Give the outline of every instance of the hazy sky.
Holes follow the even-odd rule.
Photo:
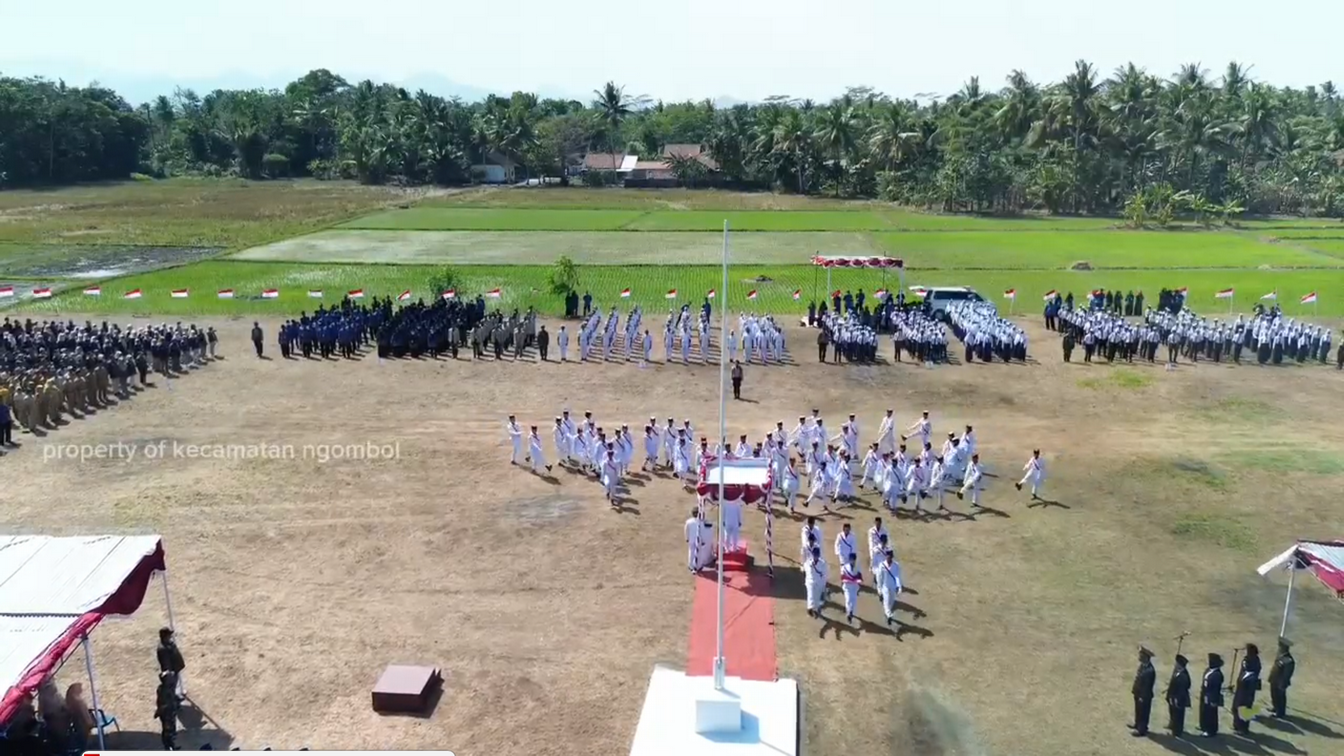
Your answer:
[[[889,0],[516,0],[465,3],[460,0],[308,0],[120,0],[0,0],[0,72],[81,79],[93,76],[114,86],[120,81],[282,83],[312,68],[325,67],[343,75],[395,81],[432,74],[475,88],[505,92],[520,89],[585,98],[607,79],[625,85],[627,92],[670,99],[730,96],[751,101],[775,94],[826,99],[850,85],[867,85],[897,96],[953,92],[970,76],[979,74],[983,87],[998,89],[1011,69],[1020,68],[1039,81],[1060,78],[1081,56],[1107,74],[1129,59],[1165,77],[1187,62],[1199,62],[1216,75],[1233,59],[1254,65],[1252,77],[1279,85],[1301,86],[1331,79],[1344,86],[1344,57],[1338,53],[1344,21],[1344,1],[1293,0],[1265,5],[1244,0],[1132,0],[1122,4],[1069,0],[952,0],[916,2]]]

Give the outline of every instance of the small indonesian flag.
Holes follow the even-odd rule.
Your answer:
[[[1221,299],[1224,298],[1232,298],[1234,295],[1234,288],[1227,288],[1229,289],[1220,290],[1215,294],[1215,298]]]
[[[171,297],[176,298],[187,298],[189,295],[189,289],[183,289],[181,290],[175,290],[171,291]]]
[[[1317,295],[1314,291],[1304,296],[1300,300],[1301,304],[1313,304],[1317,302]]]
[[[442,299],[447,300],[456,298],[456,293],[455,289],[448,289],[441,294]]]
[[[0,298],[6,298],[14,296],[14,288],[11,286],[7,286],[5,287],[0,287]]]
[[[360,299],[364,297],[364,291],[361,289],[355,289],[347,292],[347,297],[351,299]]]
[[[677,298],[677,289],[670,289],[665,295],[665,299],[673,299]]]
[[[486,292],[485,297],[491,298],[498,299],[502,297],[502,291],[500,288],[496,288]]]
[[[411,298],[411,290],[406,290],[399,294],[396,300],[401,301],[409,301]]]
[[[706,299],[714,299],[716,296],[716,289],[710,289],[706,294]]]
[[[1005,299],[1015,300],[1016,296],[1016,289],[1007,289],[1003,295]]]
[[[1263,300],[1277,300],[1277,290],[1276,290],[1264,295],[1259,299]]]
[[[233,289],[222,289],[217,292],[217,297],[220,299],[232,299],[234,295]]]
[[[752,289],[747,295],[747,300],[755,300],[758,294],[757,290]]]
[[[921,286],[916,286],[911,288],[911,290],[916,296],[925,297],[929,290]]]
[[[34,288],[31,295],[35,298],[43,299],[52,297],[52,290],[49,288]]]
[[[267,299],[274,299],[278,298],[280,292],[276,289],[266,289],[262,291],[261,297]]]
[[[1176,293],[1183,297],[1188,296],[1188,287],[1180,287]]]
[[[792,296],[795,301],[801,300],[801,289],[797,289],[793,292]]]
[[[874,296],[880,299],[880,298],[885,297],[888,293],[886,289],[879,289],[874,292]]]
[[[101,288],[97,286],[85,288],[83,292],[85,296],[101,296]]]
[[[842,295],[842,291],[838,289],[831,292],[831,297],[833,298],[837,298],[841,296]]]
[[[308,297],[313,298],[323,298],[323,290],[308,290]]]
[[[631,288],[624,288],[620,293],[620,298],[630,298],[631,294]]]
[[[1057,290],[1050,290],[1043,295],[1043,300],[1048,301],[1053,299],[1058,296]]]
[[[128,291],[123,295],[125,299],[138,299],[142,297],[142,291],[139,289],[136,289]]]

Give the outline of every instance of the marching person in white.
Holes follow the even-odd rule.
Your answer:
[[[782,477],[782,486],[786,504],[790,513],[795,512],[795,500],[800,487],[800,478],[798,473],[794,466],[793,458],[788,456],[786,465]]]
[[[813,546],[821,546],[823,535],[815,517],[808,517],[806,523],[802,526],[801,533],[801,552],[800,561],[805,562],[810,555],[809,538],[813,541]]]
[[[509,415],[506,429],[509,435],[512,446],[512,451],[511,464],[518,465],[521,458],[525,457],[523,444],[524,440],[524,433],[522,427],[517,423],[514,415]]]
[[[905,491],[901,498],[901,503],[908,503],[909,497],[914,496],[916,504],[914,509],[918,513],[923,513],[922,502],[927,495],[928,479],[928,469],[922,463],[922,457],[916,458],[915,463],[910,469],[907,480]]]
[[[674,461],[678,436],[677,429],[675,428],[674,419],[669,417],[666,425],[662,430],[662,447],[665,458],[665,467],[670,469],[674,467]]]
[[[788,441],[789,445],[795,448],[802,454],[806,454],[810,447],[809,443],[810,431],[810,427],[807,425],[805,417],[800,416],[798,419],[798,425],[788,434]]]
[[[930,488],[936,496],[939,512],[947,511],[944,501],[944,489],[948,476],[948,469],[943,458],[941,457],[936,459],[930,475]]]
[[[1015,484],[1017,490],[1022,490],[1023,486],[1029,483],[1030,487],[1032,500],[1040,500],[1039,492],[1044,476],[1044,468],[1039,449],[1035,449],[1023,468],[1025,474],[1022,479]]]
[[[844,564],[848,561],[850,556],[857,553],[857,542],[855,534],[851,530],[849,523],[842,524],[842,530],[835,539],[834,550],[840,564]]]
[[[658,461],[660,449],[660,438],[656,427],[653,423],[646,425],[644,442],[646,459],[641,466],[641,470],[656,470],[658,465]]]
[[[977,438],[971,425],[967,425],[964,433],[961,438],[961,445],[964,449],[964,453],[968,454],[973,454],[977,453]]]
[[[890,452],[895,450],[894,410],[888,408],[879,426],[877,443],[879,452]]]
[[[647,365],[652,362],[651,355],[654,343],[651,335],[648,330],[645,330],[643,338],[643,364]]]
[[[901,437],[902,442],[906,440],[912,435],[919,435],[921,440],[920,443],[921,448],[930,442],[932,427],[928,411],[924,411],[919,419],[906,430],[913,432]]]
[[[854,413],[849,414],[848,425],[850,431],[853,435],[853,443],[852,447],[847,447],[851,458],[858,458],[858,445],[861,433],[860,430],[860,425]]]
[[[742,458],[750,458],[752,455],[752,447],[748,440],[747,435],[743,434],[739,437],[739,442],[735,448],[733,453],[735,457]]]
[[[881,517],[876,517],[873,526],[868,529],[868,547],[870,559],[870,569],[876,580],[876,573],[880,563],[889,547],[889,534],[884,525]]]
[[[809,495],[804,502],[805,507],[809,505],[814,499],[819,497],[825,500],[827,496],[825,492],[828,476],[826,470],[826,464],[823,460],[816,463],[811,481],[811,486]]]
[[[555,447],[557,454],[557,463],[563,467],[569,461],[570,451],[570,439],[566,430],[563,424],[562,418],[556,417],[553,432],[553,438]]]
[[[894,559],[893,551],[888,550],[885,554],[885,559],[877,571],[876,581],[882,602],[887,625],[891,625],[895,617],[897,601],[903,590],[900,565]]]
[[[539,436],[537,426],[531,426],[531,431],[529,437],[529,455],[533,473],[537,472],[539,467],[544,467],[545,471],[549,473],[553,467],[545,462],[542,442]]]
[[[613,508],[618,506],[617,497],[617,488],[620,478],[620,466],[613,447],[606,452],[605,459],[601,467],[601,481],[604,487],[604,494]]]
[[[878,472],[878,463],[880,459],[879,452],[879,443],[874,442],[870,447],[863,459],[862,464],[862,476],[858,488],[862,490],[866,487],[868,480]],[[875,483],[880,486],[880,482],[875,479]]]
[[[828,566],[822,554],[820,547],[814,547],[810,558],[805,564],[806,575],[805,582],[808,612],[809,616],[820,618],[824,605],[828,574]]]
[[[972,506],[979,508],[978,498],[981,489],[980,484],[982,473],[978,453],[971,456],[971,462],[967,467],[963,480],[963,485],[957,493],[958,499],[964,499],[965,494],[969,491],[971,495],[971,502]]]
[[[689,518],[684,525],[685,536],[688,548],[687,561],[688,569],[692,572],[696,572],[708,565],[712,555],[709,542],[704,531],[712,526],[700,519],[698,509],[691,509]]]
[[[729,500],[725,499],[722,503],[723,532],[721,533],[720,546],[722,553],[726,553],[737,550],[741,544],[742,504],[741,500]]]
[[[857,554],[850,552],[847,559],[842,561],[841,574],[842,589],[844,594],[845,608],[848,622],[852,623],[857,609],[857,602],[862,582],[862,575],[857,563]]]
[[[673,463],[674,475],[677,479],[685,481],[690,479],[690,456],[691,452],[689,440],[684,433],[679,431],[673,454]]]
[[[832,503],[837,503],[841,501],[848,502],[852,501],[855,494],[853,485],[848,456],[845,452],[841,452],[840,458],[834,466],[834,473],[835,482],[832,497]]]

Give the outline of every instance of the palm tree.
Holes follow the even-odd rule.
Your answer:
[[[831,157],[833,171],[838,178],[846,168],[857,144],[855,124],[855,116],[853,107],[842,102],[836,102],[820,111],[814,136],[818,144]],[[837,193],[839,188],[837,180]]]
[[[614,82],[608,81],[602,88],[594,91],[595,98],[593,107],[606,135],[607,145],[610,151],[615,151],[615,146],[618,142],[621,125],[631,113],[633,101],[627,98],[622,87],[617,86]]]
[[[870,153],[877,164],[890,171],[908,157],[919,142],[920,135],[911,113],[905,104],[897,102],[888,104],[878,110],[868,132],[868,145]]]

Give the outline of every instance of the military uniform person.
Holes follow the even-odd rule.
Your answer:
[[[1246,735],[1250,732],[1250,710],[1254,704],[1256,692],[1261,688],[1261,662],[1256,644],[1248,643],[1245,648],[1245,655],[1242,661],[1234,687],[1233,706],[1233,730]]]
[[[1208,667],[1202,677],[1200,697],[1199,728],[1203,737],[1213,737],[1218,735],[1220,710],[1224,702],[1223,693],[1224,676],[1222,671],[1223,659],[1219,654],[1212,653],[1208,655]]]
[[[1183,737],[1186,711],[1191,705],[1190,693],[1191,681],[1187,667],[1188,659],[1179,653],[1175,658],[1175,666],[1165,693],[1169,717],[1168,729],[1177,737]]]
[[[1131,734],[1136,737],[1142,737],[1147,735],[1152,703],[1154,696],[1156,673],[1155,668],[1151,661],[1153,653],[1142,645],[1139,649],[1139,664],[1132,686],[1132,693],[1134,701],[1134,720],[1131,725],[1132,730]]]
[[[1287,701],[1287,691],[1291,683],[1295,668],[1295,660],[1290,652],[1291,642],[1285,638],[1280,638],[1278,644],[1278,654],[1268,676],[1271,692],[1272,716],[1281,719],[1286,717]]]

